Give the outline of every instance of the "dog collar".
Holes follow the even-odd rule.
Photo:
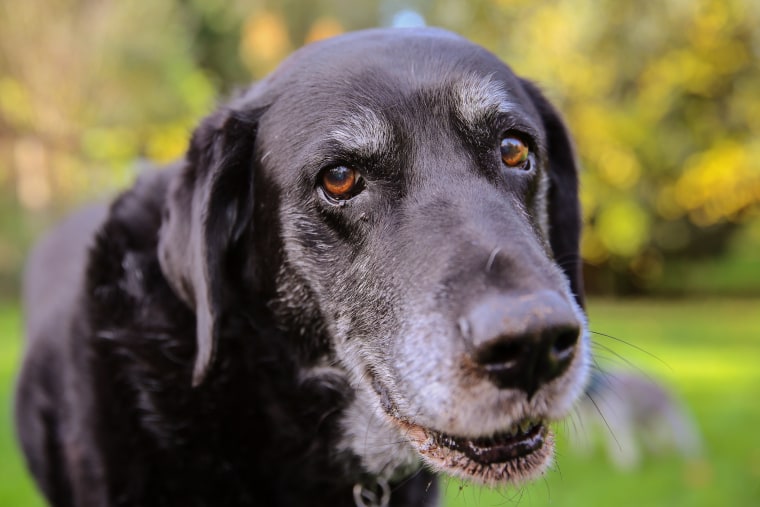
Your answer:
[[[356,507],[387,507],[389,504],[391,492],[388,481],[382,478],[377,478],[371,483],[357,482],[353,488],[353,495]]]

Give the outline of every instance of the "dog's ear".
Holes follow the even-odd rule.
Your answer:
[[[532,100],[541,116],[547,139],[547,150],[549,169],[548,211],[551,247],[556,261],[568,278],[577,302],[583,307],[584,301],[582,271],[582,261],[580,255],[581,216],[578,192],[578,169],[572,142],[567,129],[559,113],[543,95],[536,85],[526,80],[522,80],[523,87]]]
[[[197,347],[193,375],[193,385],[197,386],[203,381],[213,362],[220,323],[225,306],[226,289],[225,264],[229,253],[251,224],[253,205],[253,159],[255,135],[261,110],[242,110],[222,109],[204,120],[192,136],[184,167],[171,184],[163,218],[159,241],[159,260],[163,272],[175,292],[195,310]]]

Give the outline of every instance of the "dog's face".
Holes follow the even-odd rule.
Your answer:
[[[309,375],[338,373],[347,376],[355,394],[343,416],[343,449],[358,455],[369,473],[391,477],[422,461],[445,473],[488,484],[523,481],[543,472],[551,460],[553,444],[547,423],[564,415],[585,384],[589,348],[580,303],[577,184],[572,151],[560,119],[532,85],[517,78],[505,65],[485,50],[447,32],[375,30],[344,36],[305,47],[234,103],[229,110],[208,120],[195,135],[186,177],[176,186],[161,240],[161,262],[169,281],[197,309],[199,342],[195,381],[201,381],[213,357],[215,329],[229,299],[224,263],[233,243],[247,245],[246,282],[271,298],[267,303],[279,325],[313,346]]]

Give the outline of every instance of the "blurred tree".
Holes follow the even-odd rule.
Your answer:
[[[400,11],[419,12],[430,24],[447,27],[491,49],[522,75],[538,81],[565,115],[573,131],[584,170],[582,188],[586,229],[582,251],[590,267],[592,286],[635,291],[655,286],[671,261],[686,256],[719,256],[736,236],[748,222],[760,220],[760,65],[760,3],[753,0],[668,0],[658,3],[617,0],[374,0],[358,5],[348,0],[156,0],[136,3],[83,0],[27,0],[0,5],[0,274],[16,271],[30,238],[52,217],[75,203],[125,185],[143,164],[134,161],[164,162],[183,153],[191,127],[235,86],[264,75],[292,50],[307,42],[349,30],[390,23]]]
[[[208,76],[196,63],[187,16],[173,0],[156,0],[146,3],[99,2],[80,0],[27,0],[0,3],[0,196],[0,289],[16,279],[23,254],[32,237],[60,212],[85,199],[102,198],[104,192],[125,186],[132,179],[141,159],[164,161],[177,157],[185,148],[189,130],[213,105],[215,91]]]
[[[518,73],[539,81],[564,112],[574,134],[584,170],[582,190],[586,228],[582,251],[594,274],[612,274],[616,289],[635,290],[656,285],[668,261],[696,255],[721,255],[734,235],[747,221],[760,219],[760,65],[760,3],[749,0],[711,0],[648,2],[608,0],[474,1],[469,15],[462,22],[450,13],[455,2],[440,2],[430,16],[476,40],[509,61]]]
[[[188,30],[192,41],[192,51],[198,65],[208,73],[217,89],[226,92],[232,87],[246,82],[250,77],[239,54],[239,43],[243,22],[249,13],[260,9],[263,2],[259,1],[223,0],[180,0],[189,22]]]

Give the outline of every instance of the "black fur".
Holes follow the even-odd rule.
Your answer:
[[[42,244],[29,263],[26,290],[29,345],[16,399],[18,432],[29,467],[52,506],[142,506],[354,505],[352,490],[357,483],[373,484],[379,473],[344,443],[347,411],[374,388],[383,399],[375,404],[403,422],[415,416],[403,413],[402,395],[377,388],[375,374],[399,361],[391,337],[428,310],[404,308],[405,294],[434,294],[442,313],[455,321],[485,290],[502,294],[550,289],[582,299],[578,254],[579,220],[576,171],[570,142],[561,120],[532,84],[516,80],[506,67],[482,49],[439,31],[407,32],[369,31],[318,44],[205,120],[195,133],[184,162],[143,176],[106,210],[95,207],[75,216]],[[511,101],[522,105],[521,118],[507,128],[535,129],[537,161],[547,173],[549,236],[544,238],[538,212],[524,221],[519,211],[541,208],[541,181],[521,175],[502,177],[488,140],[458,124],[445,88],[424,92],[425,84],[451,82],[474,73],[503,83]],[[358,106],[379,111],[390,121],[393,150],[364,156],[324,138],[330,122]],[[338,164],[361,167],[370,190],[348,206],[329,206],[314,188],[320,169]],[[438,500],[432,474],[418,462],[390,470],[391,506],[433,505]],[[370,343],[377,356],[366,364],[352,363],[350,348]],[[416,69],[419,84],[392,67],[407,58]],[[56,260],[55,252],[68,243],[79,245],[73,254]],[[480,274],[491,252],[490,273]],[[350,321],[349,336],[336,331]],[[425,124],[428,114],[442,125]],[[477,373],[478,383],[493,387]]]

